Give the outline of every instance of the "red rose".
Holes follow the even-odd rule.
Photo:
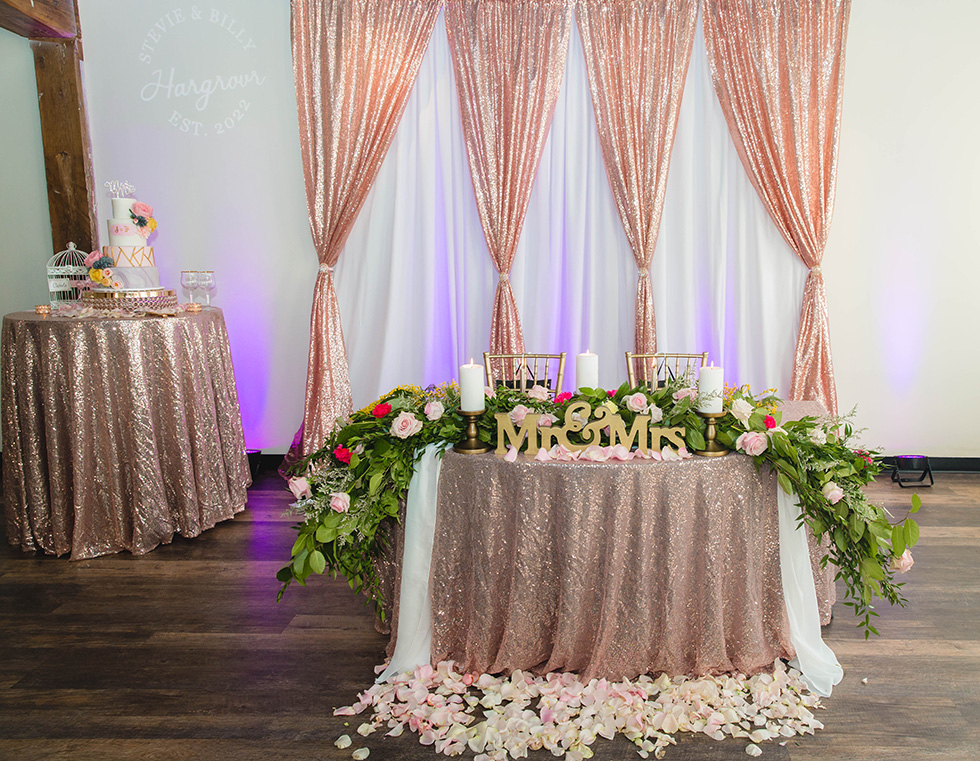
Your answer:
[[[554,404],[560,404],[570,400],[572,396],[571,392],[562,392],[557,395],[554,400]]]
[[[346,464],[350,464],[351,455],[351,451],[345,447],[340,445],[335,448],[333,453],[336,458],[340,461]]]
[[[386,403],[381,403],[374,407],[372,411],[372,415],[377,418],[381,418],[385,416],[390,412],[392,408],[390,404]]]
[[[772,429],[776,427],[777,423],[775,419],[772,415],[767,415],[764,420],[765,426],[768,429]]]

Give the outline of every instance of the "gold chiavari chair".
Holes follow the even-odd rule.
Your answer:
[[[484,352],[484,361],[487,383],[492,388],[501,385],[517,388],[529,389],[536,385],[540,385],[548,389],[553,395],[561,391],[563,381],[566,353],[552,354],[534,354],[530,353],[510,354],[494,354]]]
[[[654,387],[665,385],[670,380],[685,377],[693,384],[696,378],[697,368],[707,366],[708,352],[696,353],[660,353],[648,354],[625,352],[629,385],[632,389],[641,383]]]

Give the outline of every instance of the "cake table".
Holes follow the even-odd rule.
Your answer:
[[[169,317],[66,318],[17,312],[3,317],[0,404],[3,444],[3,497],[8,541],[14,546],[82,559],[124,550],[141,555],[179,534],[190,538],[243,510],[251,481],[227,333],[221,310],[210,307]]]

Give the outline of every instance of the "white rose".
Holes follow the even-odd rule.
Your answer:
[[[649,414],[651,419],[650,422],[653,423],[661,422],[663,419],[663,411],[657,406],[651,403],[647,409],[646,408],[646,413]]]
[[[821,427],[817,427],[811,432],[809,437],[811,442],[819,446],[826,444],[827,440],[827,435],[825,430]]]
[[[527,396],[538,401],[547,401],[550,395],[548,390],[544,387],[536,383],[531,389],[527,391]]]
[[[744,424],[748,422],[749,418],[754,411],[754,406],[744,399],[738,398],[731,404],[731,412],[738,420]]]

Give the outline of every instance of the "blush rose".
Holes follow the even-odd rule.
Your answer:
[[[293,477],[288,480],[288,486],[293,495],[297,500],[311,497],[312,495],[310,487],[306,478],[302,477]]]
[[[746,424],[754,409],[754,408],[750,403],[743,399],[739,398],[734,401],[731,406],[731,413],[741,422]]]
[[[823,494],[830,504],[834,505],[841,501],[844,496],[844,492],[842,488],[837,485],[834,481],[830,481],[823,486],[822,491]]]
[[[756,456],[762,454],[768,448],[768,438],[763,432],[751,431],[740,435],[736,441],[736,447],[750,456]]]
[[[350,503],[350,496],[345,493],[331,493],[329,506],[334,511],[338,513],[346,513],[349,511]]]
[[[428,420],[433,421],[439,420],[444,413],[445,409],[443,404],[439,400],[434,400],[426,403],[424,410],[426,416]]]
[[[391,425],[390,430],[392,435],[398,438],[405,439],[417,433],[422,430],[422,424],[412,412],[403,411],[396,416]]]

